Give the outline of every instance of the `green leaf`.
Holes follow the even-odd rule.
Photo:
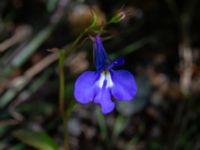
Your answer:
[[[17,130],[19,131],[15,131],[14,134],[15,137],[24,143],[40,150],[59,150],[59,148],[57,144],[50,138],[46,132],[42,131],[37,131],[21,130]]]
[[[134,52],[140,49],[141,48],[151,40],[150,38],[145,38],[143,39],[142,39],[138,41],[134,42],[130,44],[124,48],[123,49],[123,50],[116,52],[108,56],[112,57],[110,58],[112,59],[117,58],[119,56],[124,56]]]
[[[92,18],[92,23],[89,28],[91,28],[96,27],[97,23],[97,16],[95,12],[93,10],[92,12],[92,16],[93,20]]]
[[[124,131],[124,130],[127,126],[130,120],[130,119],[119,114],[116,119],[116,120],[113,130],[113,136],[117,137],[120,133]]]
[[[24,64],[37,49],[45,42],[53,31],[55,27],[55,25],[51,25],[46,27],[42,30],[36,35],[35,36],[28,44],[28,45],[23,48],[14,58],[11,63],[6,67],[0,75],[0,79],[3,79],[11,73],[14,69],[18,68]]]
[[[1,99],[0,104],[0,108],[2,108],[6,106],[22,89],[29,84],[31,80],[30,79],[26,79],[26,78],[27,77],[23,76],[19,78],[20,84],[16,85],[12,87],[8,90],[0,97]],[[51,71],[48,70],[46,71],[40,76],[34,80],[34,83],[33,83],[28,87],[33,88],[29,90],[32,91],[30,94],[37,90],[47,79],[49,76],[51,72]]]
[[[13,60],[12,62],[11,62],[13,66],[17,68],[18,67],[19,67],[23,64],[24,64],[27,59],[31,57],[30,56],[43,44],[46,39],[47,41],[47,39],[53,31],[54,27],[55,26],[47,26],[47,27],[40,31],[29,43]]]

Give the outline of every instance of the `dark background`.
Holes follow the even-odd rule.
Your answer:
[[[104,39],[104,45],[111,58],[125,56],[125,64],[122,68],[130,70],[134,74],[138,87],[138,93],[134,100],[129,102],[117,102],[117,108],[108,115],[104,116],[99,113],[99,107],[94,104],[82,105],[77,103],[70,116],[68,122],[70,148],[76,150],[90,149],[143,150],[200,150],[200,144],[200,104],[199,100],[200,94],[200,13],[200,1],[196,0],[130,0],[126,1],[118,0],[48,0],[0,0],[0,7],[0,150],[32,150],[34,146],[25,140],[30,132],[30,142],[35,140],[40,136],[31,133],[42,130],[62,148],[63,142],[63,128],[58,108],[59,76],[57,59],[48,56],[55,54],[51,48],[65,48],[74,41],[77,37],[91,22],[91,9],[95,11],[100,25],[104,26],[105,32],[101,35]],[[66,107],[70,108],[68,101],[76,102],[73,96],[73,89],[74,83],[79,74],[86,70],[95,70],[92,59],[92,45],[86,34],[81,43],[65,60],[66,98]],[[127,15],[122,21],[114,24],[104,25],[109,20],[120,11]],[[42,136],[41,143],[48,143],[48,138]],[[44,60],[48,61],[46,66]]]

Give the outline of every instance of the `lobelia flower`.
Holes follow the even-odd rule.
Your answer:
[[[81,104],[86,104],[90,102],[93,102],[101,105],[101,111],[105,114],[109,113],[110,112],[114,109],[115,105],[115,104],[111,99],[111,97],[113,97],[117,100],[121,100],[126,101],[132,100],[135,95],[137,91],[137,87],[133,76],[129,71],[123,70],[116,70],[116,72],[113,68],[124,64],[124,59],[121,57],[113,61],[111,61],[106,52],[103,46],[102,41],[99,35],[98,35],[94,38],[94,42],[93,44],[95,57],[96,71],[87,71],[81,74],[77,80],[76,79],[74,95],[78,102],[83,103]]]

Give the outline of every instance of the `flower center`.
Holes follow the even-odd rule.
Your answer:
[[[113,86],[115,84],[113,82],[109,71],[102,71],[99,79],[97,82],[98,87],[101,88],[104,86],[104,82],[107,89],[108,88],[109,88]]]

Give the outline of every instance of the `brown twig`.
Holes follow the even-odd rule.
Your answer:
[[[26,25],[22,25],[18,27],[17,27],[13,36],[1,43],[0,44],[0,53],[4,52],[5,51],[12,46],[18,43],[23,41],[29,37],[31,35],[32,31],[31,27]]]

